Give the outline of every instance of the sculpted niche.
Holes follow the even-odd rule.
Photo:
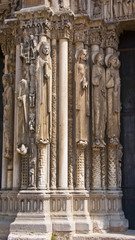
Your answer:
[[[47,144],[49,141],[51,137],[51,129],[52,121],[51,117],[52,93],[52,63],[50,55],[50,49],[49,45],[47,41],[41,41],[38,46],[38,51],[39,55],[37,59],[36,74],[36,95],[37,105],[36,103],[37,108],[37,112],[36,117],[37,115],[36,122],[36,139],[37,143]]]
[[[12,158],[13,150],[13,115],[13,90],[11,82],[11,78],[10,74],[4,74],[2,80],[4,90],[3,95],[3,100],[4,118],[4,122],[3,120],[4,126],[4,157],[10,159]]]
[[[120,76],[119,74],[120,62],[117,55],[116,54],[112,55],[110,55],[110,54],[106,56],[106,64],[108,68],[107,67],[106,74],[106,79],[107,97],[107,111],[108,115],[107,119],[108,125],[107,130],[109,141],[110,145],[111,144],[117,145],[119,143],[120,127],[120,107],[121,109],[120,102]]]
[[[89,72],[88,57],[88,53],[86,49],[78,49],[76,55],[75,73],[76,77],[75,82],[76,80],[76,141],[79,145],[80,142],[86,142],[86,144],[89,140],[89,136],[88,131],[89,127]]]
[[[93,63],[92,74],[92,83],[93,103],[93,135],[94,139],[93,143],[93,147],[105,147],[106,143],[105,145],[104,139],[105,135],[106,113],[106,97],[105,78],[104,58],[104,55],[100,53],[97,53],[92,56]]]

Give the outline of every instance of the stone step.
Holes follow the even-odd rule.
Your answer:
[[[101,233],[103,234],[98,233],[94,233],[87,235],[75,234],[73,238],[73,240],[131,240],[129,239],[135,240],[135,230],[128,230],[127,232],[123,233]]]

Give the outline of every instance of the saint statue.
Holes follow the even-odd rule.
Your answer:
[[[51,118],[52,111],[51,113],[52,97],[52,64],[50,54],[50,50],[48,42],[42,40],[39,44],[38,49],[39,55],[37,60],[36,73],[36,95],[37,105],[36,103],[37,108],[37,112],[36,117],[37,115],[36,124],[36,139],[37,143],[41,143],[46,144],[50,141],[51,136],[52,116]]]
[[[117,145],[119,143],[120,127],[120,84],[120,79],[119,72],[120,62],[117,55],[114,55],[110,54],[106,56],[106,64],[108,68],[107,67],[106,74],[106,79],[107,97],[107,115],[108,113],[107,122],[107,130],[109,141],[110,145],[111,144]]]
[[[106,143],[105,145],[104,139],[105,135],[106,113],[106,97],[105,78],[104,58],[104,55],[100,53],[95,53],[97,54],[93,54],[92,58],[93,62],[92,75],[92,91],[93,99],[92,97],[93,105],[93,139],[94,137],[93,146],[96,147],[105,147]]]
[[[79,144],[80,141],[87,142],[89,141],[89,72],[88,57],[88,53],[86,49],[83,49],[81,48],[77,50],[76,59],[75,70],[76,80],[76,142]]]
[[[13,158],[12,157],[13,151],[13,90],[11,84],[11,79],[10,74],[4,74],[2,80],[4,90],[3,95],[3,102],[4,118],[4,122],[3,120],[4,126],[4,157],[5,157],[9,159]]]

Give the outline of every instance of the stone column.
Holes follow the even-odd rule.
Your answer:
[[[56,84],[57,76],[57,43],[56,39],[52,39],[52,133],[51,150],[51,189],[56,189],[56,167],[57,149],[57,82]]]
[[[13,166],[13,187],[14,189],[18,189],[20,186],[20,181],[21,177],[20,176],[21,172],[20,167],[20,156],[16,151],[18,135],[18,102],[18,98],[17,100],[18,94],[18,89],[19,81],[21,80],[22,76],[22,63],[20,58],[21,52],[19,43],[16,47],[16,70],[15,87],[15,92],[14,109],[14,149]]]
[[[64,189],[68,187],[68,40],[66,39],[60,39],[59,42],[59,184],[59,188]]]

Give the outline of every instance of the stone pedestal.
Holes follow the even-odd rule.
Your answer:
[[[19,193],[17,198],[19,203],[19,211],[15,220],[10,226],[10,233],[8,237],[8,240],[16,240],[19,235],[19,239],[23,240],[26,239],[32,239],[33,236],[35,240],[36,239],[40,240],[45,239],[51,239],[52,233],[52,226],[49,213],[50,211],[50,196],[47,192],[37,191],[30,191],[26,190],[28,191],[22,191]]]

